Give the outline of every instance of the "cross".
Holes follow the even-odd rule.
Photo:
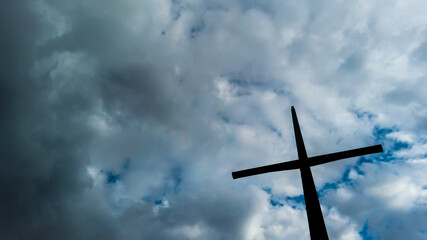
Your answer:
[[[375,153],[382,152],[383,150],[381,145],[377,145],[350,150],[312,157],[308,157],[306,151],[300,128],[295,110],[295,109],[292,105],[291,110],[298,155],[298,159],[296,160],[290,161],[259,167],[238,171],[232,172],[233,179],[241,178],[265,173],[288,170],[299,169],[301,174],[302,183],[305,202],[308,221],[311,240],[312,239],[328,240],[326,228],[322,214],[318,197],[312,175],[310,167],[338,160],[348,158]]]

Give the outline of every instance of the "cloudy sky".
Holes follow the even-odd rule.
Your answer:
[[[290,160],[297,158],[290,111],[291,105],[296,108],[309,156],[379,144],[383,145],[385,153],[330,163],[312,168],[330,239],[427,239],[427,67],[427,4],[424,0],[390,1],[347,1],[221,0],[213,1],[191,0],[60,0],[5,0],[0,2],[0,126],[1,130],[0,199],[0,239],[165,239],[249,240],[310,239],[299,172],[295,170],[232,180],[232,171]]]

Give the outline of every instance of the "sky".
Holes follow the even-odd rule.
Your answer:
[[[231,178],[232,171],[297,159],[290,109],[295,105],[308,155],[313,156],[378,144],[382,144],[385,153],[338,161],[311,168],[330,239],[427,239],[427,67],[427,3],[422,0],[353,1],[337,0],[322,1],[248,0],[126,0],[116,1],[94,0],[5,0],[0,3],[0,121],[1,136],[0,193],[0,239],[132,239],[182,240],[187,239],[236,240],[310,239],[300,177],[298,170],[265,174],[237,180]]]

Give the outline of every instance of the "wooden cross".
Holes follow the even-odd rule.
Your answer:
[[[375,153],[382,152],[383,150],[381,145],[377,145],[350,150],[312,157],[308,157],[306,151],[303,139],[294,107],[292,105],[291,110],[298,155],[298,159],[296,160],[244,170],[232,172],[233,179],[241,178],[265,173],[288,170],[299,169],[301,174],[302,183],[308,221],[311,240],[312,239],[328,240],[327,232],[322,214],[318,197],[312,175],[310,167],[338,160],[348,158]]]

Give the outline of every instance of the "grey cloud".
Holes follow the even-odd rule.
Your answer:
[[[350,71],[355,71],[360,70],[363,66],[363,56],[362,56],[359,54],[353,54],[351,55],[345,59],[344,63],[340,66],[340,69]]]
[[[79,198],[79,188],[85,188],[89,182],[88,177],[81,173],[84,154],[76,150],[86,144],[90,134],[83,124],[77,124],[81,119],[82,114],[88,107],[52,114],[53,106],[47,99],[44,83],[39,83],[31,77],[30,70],[35,59],[35,50],[34,41],[42,36],[42,32],[49,29],[31,9],[27,7],[28,2],[17,3],[2,3],[2,16],[8,20],[2,22],[1,28],[4,34],[1,41],[2,55],[1,83],[2,93],[2,115],[1,119],[2,133],[2,155],[4,162],[1,168],[1,219],[2,227],[1,234],[3,238],[13,239],[26,238],[32,235],[37,236],[38,230],[55,223],[58,219],[55,212],[64,212],[73,211],[63,208],[68,196]],[[78,226],[70,223],[68,227],[57,228],[57,233],[68,233]],[[65,220],[66,215],[62,214],[61,220]],[[73,129],[68,128],[73,124]],[[75,98],[80,101],[80,97]]]
[[[414,50],[411,55],[412,60],[416,60],[414,61],[423,64],[427,59],[427,40],[425,40],[415,49]]]
[[[157,58],[158,50],[149,51],[144,44],[145,32],[135,36],[122,22],[124,15],[110,15],[92,16],[91,9],[69,6],[49,6],[63,15],[67,22],[65,33],[58,37],[51,37],[54,30],[51,23],[43,20],[36,7],[28,3],[1,7],[13,14],[8,16],[8,22],[21,21],[23,29],[19,32],[6,28],[2,45],[3,50],[2,95],[3,156],[6,162],[1,169],[2,236],[9,239],[41,239],[50,238],[73,239],[104,239],[154,237],[161,239],[186,239],[184,235],[170,231],[186,224],[201,224],[207,229],[206,236],[211,239],[232,239],[239,238],[241,222],[246,211],[239,206],[239,202],[229,197],[207,198],[202,194],[195,199],[170,200],[171,207],[159,211],[160,216],[148,218],[146,214],[152,214],[154,203],[145,203],[142,213],[136,202],[116,218],[108,209],[108,199],[96,194],[102,186],[97,186],[86,169],[92,164],[108,169],[116,164],[102,164],[102,159],[91,159],[93,143],[102,140],[91,124],[92,117],[98,113],[112,120],[106,124],[123,129],[131,129],[141,124],[150,126],[142,132],[142,154],[133,152],[137,146],[127,148],[130,152],[112,148],[125,154],[130,154],[137,169],[155,167],[138,173],[146,175],[140,178],[145,181],[160,180],[158,184],[149,184],[153,191],[163,186],[164,178],[155,175],[165,175],[174,164],[168,162],[171,155],[161,152],[174,151],[166,139],[172,136],[170,131],[182,136],[190,123],[184,121],[192,114],[189,108],[197,107],[197,103],[188,98],[178,80],[169,81],[174,75],[173,66],[165,59]],[[118,134],[116,142],[122,142],[126,147],[126,139],[131,135]],[[137,226],[125,233],[126,224],[134,225],[137,220]],[[127,178],[138,182],[137,177]],[[109,160],[119,162],[122,158]],[[110,194],[108,188],[103,194]]]

